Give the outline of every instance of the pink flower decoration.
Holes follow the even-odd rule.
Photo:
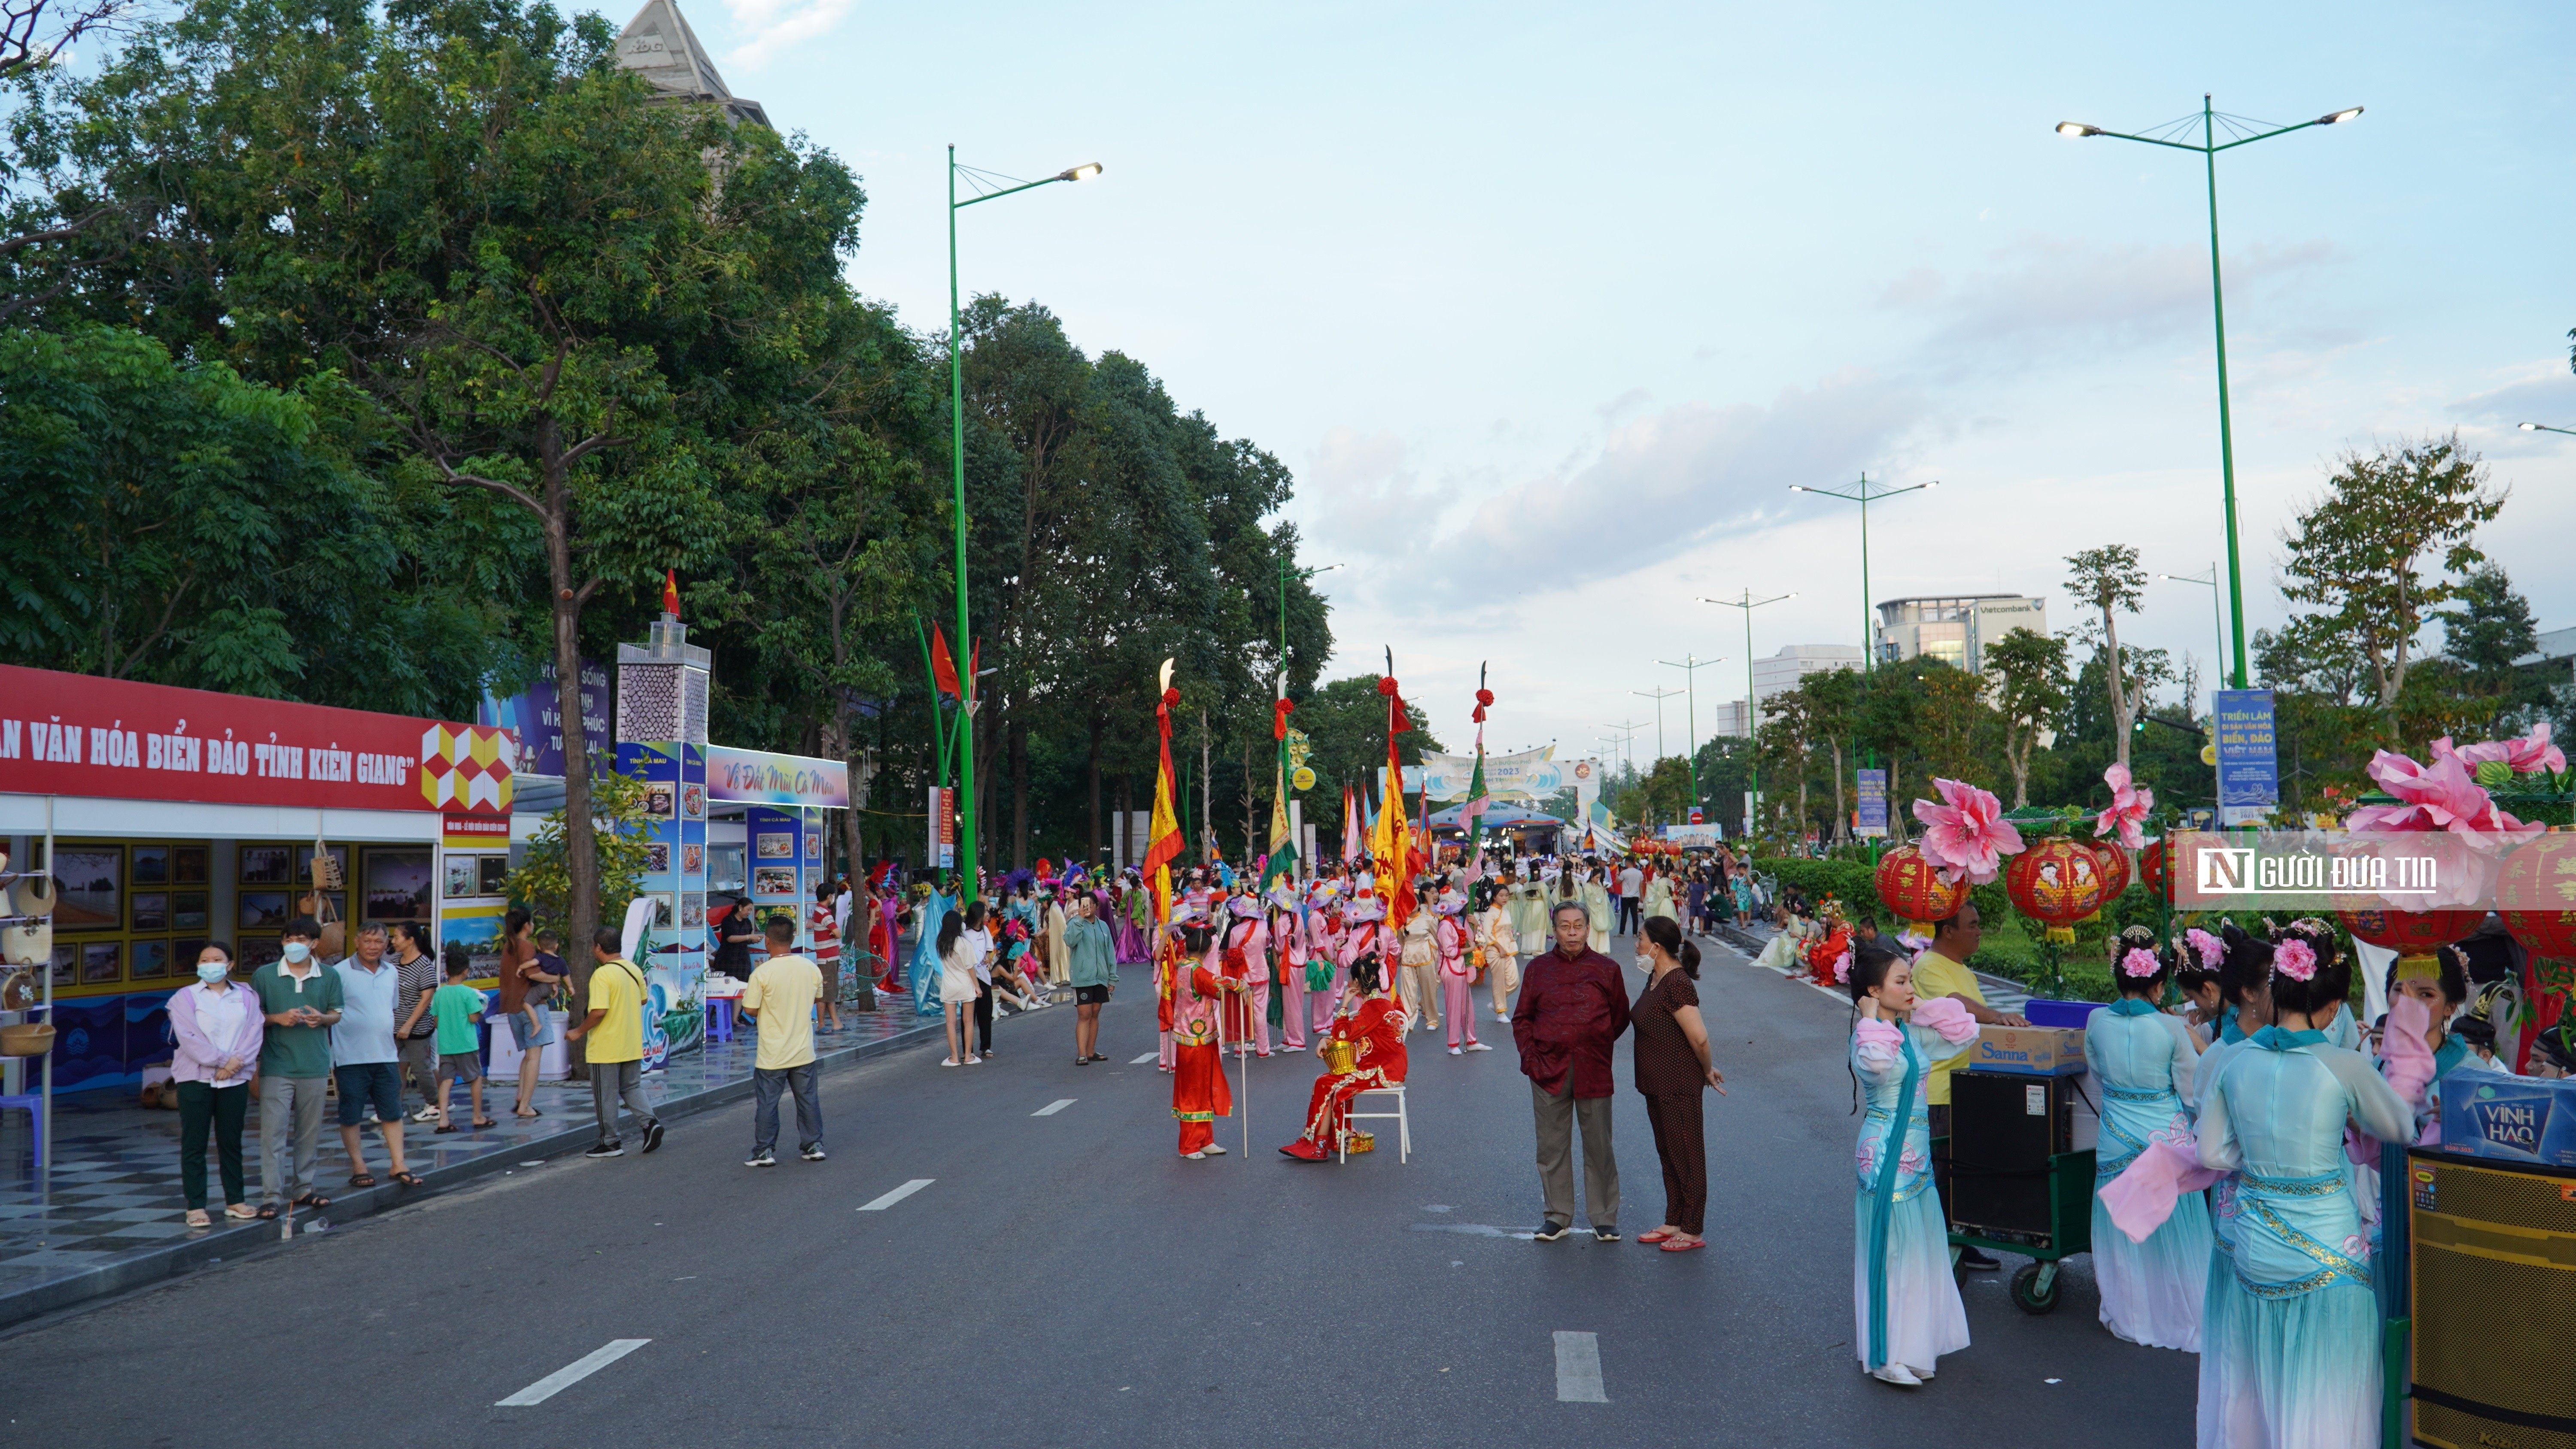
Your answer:
[[[1972,883],[1983,884],[1998,878],[2001,856],[2019,853],[2025,846],[2016,829],[2002,819],[2003,810],[1995,794],[1958,780],[1935,779],[1934,784],[1945,803],[1937,805],[1919,798],[1911,805],[1916,818],[1926,827],[1918,847],[1945,883],[1956,884],[1963,876]]]
[[[2152,788],[2133,788],[2131,772],[2125,765],[2115,762],[2106,769],[2103,779],[2113,792],[2113,804],[2097,814],[2095,836],[2100,837],[2117,830],[2121,844],[2129,850],[2142,849],[2144,842],[2141,824],[2155,803]]]
[[[1837,984],[1848,986],[1849,973],[1853,963],[1853,953],[1848,948],[1835,958],[1832,967],[1833,978]]]
[[[2186,931],[2186,943],[2197,957],[2203,970],[2216,970],[2224,959],[2224,944],[2219,938],[2197,928],[2192,928]]]
[[[2424,766],[2406,756],[2385,750],[2376,751],[2366,771],[2383,790],[2403,803],[2391,806],[2366,806],[2354,811],[2346,821],[2348,831],[2446,831],[2462,835],[2482,851],[2536,837],[2543,827],[2527,826],[2496,806],[2472,776],[2473,761],[2438,741],[2433,764]]]
[[[2145,949],[2132,947],[2121,957],[2121,968],[2124,974],[2134,978],[2146,978],[2154,976],[2161,967],[2155,954]]]
[[[2318,968],[2318,961],[2314,949],[2304,940],[2292,938],[2279,943],[2274,952],[2273,964],[2280,973],[2294,980],[2305,982],[2313,978]]]
[[[2554,773],[2566,771],[2567,762],[2563,751],[2551,742],[2552,727],[2547,721],[2534,724],[2527,736],[2472,744],[2455,752],[2474,770],[2477,764],[2492,761],[2506,763],[2517,775],[2546,770]],[[2437,741],[2434,748],[2436,755],[2444,752],[2447,741]]]

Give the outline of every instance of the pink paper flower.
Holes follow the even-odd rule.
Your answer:
[[[2113,790],[2113,801],[2110,807],[2097,814],[2095,837],[2111,834],[2116,829],[2122,845],[2131,851],[2143,848],[2142,822],[2153,807],[2154,799],[2152,788],[2133,787],[2131,773],[2128,767],[2115,761],[2104,772],[2104,781]]]
[[[2377,785],[2402,803],[2390,806],[2365,806],[2352,812],[2345,825],[2351,831],[2446,831],[2464,836],[2476,848],[2489,851],[2535,837],[2543,827],[2527,826],[2496,806],[2472,775],[2473,763],[2445,742],[2438,742],[2433,763],[2425,766],[2402,754],[2379,749],[2366,769]]]
[[[2149,950],[2132,947],[2121,957],[2121,971],[2132,978],[2148,978],[2157,974],[2160,964],[2155,954]]]
[[[1847,986],[1849,982],[1849,975],[1853,962],[1853,953],[1847,948],[1835,958],[1832,967],[1833,980],[1838,984]]]
[[[1943,805],[1916,798],[1911,809],[1925,828],[1918,848],[1945,883],[1956,884],[1963,876],[1972,883],[1983,884],[1998,878],[2001,856],[2019,853],[2025,846],[2016,829],[2002,819],[2003,810],[1995,794],[1958,780],[1934,779]]]
[[[2455,751],[2473,770],[2479,763],[2500,762],[2508,765],[2515,774],[2527,774],[2545,770],[2555,773],[2566,771],[2567,763],[2564,752],[2551,741],[2552,727],[2547,721],[2534,724],[2527,736],[2476,743]],[[2435,742],[2434,751],[2438,756],[2447,744],[2447,740]]]
[[[2281,974],[2295,980],[2304,982],[2313,978],[2318,968],[2318,961],[2315,951],[2306,941],[2293,937],[2280,943],[2274,950],[2273,964]]]
[[[2186,931],[2186,943],[2195,954],[2203,971],[2215,971],[2222,962],[2224,957],[2224,944],[2220,939],[2198,928],[2192,928]]]

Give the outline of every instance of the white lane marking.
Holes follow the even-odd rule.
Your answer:
[[[1144,1054],[1130,1060],[1130,1065],[1138,1065],[1159,1062],[1159,1052]]]
[[[931,1184],[935,1179],[914,1179],[859,1207],[858,1211],[876,1211],[888,1209]]]
[[[1033,1113],[1032,1116],[1039,1117],[1054,1115],[1079,1099],[1057,1099]]]
[[[522,1407],[540,1404],[566,1388],[649,1343],[649,1339],[614,1339],[601,1348],[543,1378],[514,1394],[497,1402],[499,1407]]]
[[[1561,1402],[1607,1403],[1596,1335],[1588,1332],[1556,1331],[1553,1335],[1556,1365],[1557,1399]]]

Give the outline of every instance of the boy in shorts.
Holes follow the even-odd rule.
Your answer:
[[[477,1028],[486,1001],[482,992],[463,984],[471,962],[459,951],[444,962],[445,983],[428,1000],[428,1009],[436,1024],[435,1043],[438,1054],[438,1134],[459,1130],[450,1119],[448,1108],[450,1082],[470,1085],[473,1128],[482,1129],[498,1125],[485,1115]]]

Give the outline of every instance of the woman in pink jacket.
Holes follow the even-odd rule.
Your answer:
[[[197,983],[173,993],[166,1010],[176,1044],[172,1068],[180,1114],[181,1172],[189,1227],[209,1227],[206,1163],[207,1138],[211,1130],[218,1155],[227,1218],[247,1221],[257,1215],[245,1202],[243,1136],[251,1080],[256,1071],[264,1036],[264,1017],[250,988],[230,979],[232,964],[228,948],[218,941],[203,948],[196,964]]]
[[[1294,889],[1285,884],[1274,886],[1268,898],[1269,908],[1265,924],[1269,954],[1267,974],[1278,981],[1281,994],[1281,1028],[1283,1049],[1301,1052],[1305,1047],[1307,1009],[1305,972],[1307,948],[1299,923]]]

